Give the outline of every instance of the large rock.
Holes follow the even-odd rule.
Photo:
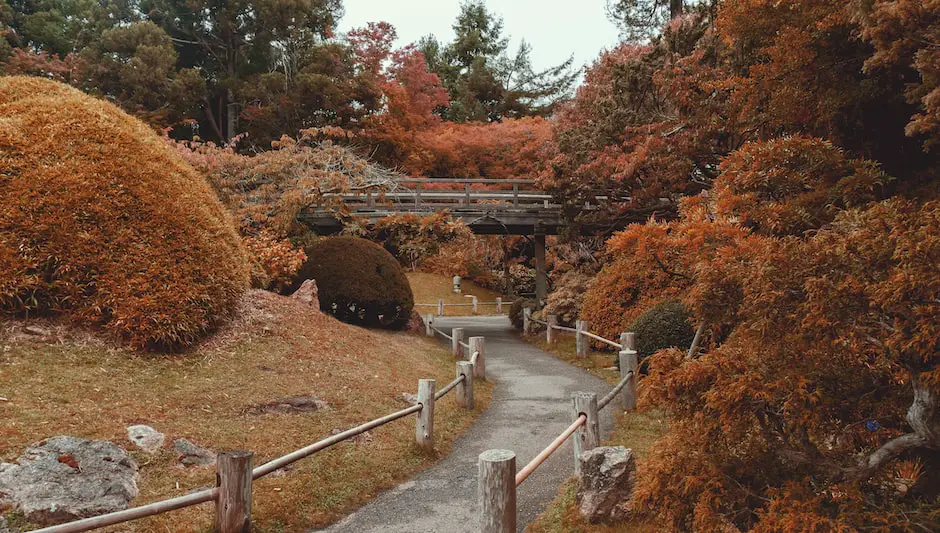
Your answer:
[[[422,316],[415,310],[413,310],[409,319],[404,329],[408,332],[413,333],[418,333],[423,334],[426,332],[426,328],[424,320]]]
[[[31,445],[15,463],[0,463],[0,507],[11,505],[33,522],[46,525],[64,522],[126,509],[132,499],[137,496],[137,464],[123,449],[109,442],[59,436]]]
[[[134,425],[126,428],[128,435],[128,439],[132,442],[139,448],[147,453],[152,454],[158,451],[163,445],[165,441],[165,435],[151,427],[146,425]]]
[[[631,509],[630,500],[635,482],[635,461],[631,450],[620,446],[599,447],[583,452],[580,457],[581,465],[581,485],[577,494],[577,501],[583,516],[589,523],[612,522],[624,519]]]
[[[297,299],[301,302],[310,306],[317,310],[320,310],[320,304],[318,296],[318,288],[315,280],[311,279],[306,279],[301,285],[290,297]]]

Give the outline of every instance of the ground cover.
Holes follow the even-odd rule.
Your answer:
[[[479,315],[496,315],[496,305],[482,305],[483,302],[495,302],[501,295],[494,291],[481,287],[466,279],[461,281],[461,294],[454,293],[452,278],[436,274],[420,272],[409,272],[407,276],[411,285],[415,304],[434,304],[434,307],[420,306],[414,307],[422,316],[429,313],[437,314],[436,306],[439,299],[443,298],[446,304],[471,304],[471,296],[477,296],[479,303]],[[472,315],[472,307],[446,307],[445,312],[446,316],[467,316]],[[502,295],[504,304],[503,312],[507,314],[512,301],[509,297]]]

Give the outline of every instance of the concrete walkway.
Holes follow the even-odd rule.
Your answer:
[[[517,468],[521,468],[567,427],[572,420],[570,395],[577,391],[596,392],[600,399],[612,386],[584,371],[563,362],[516,337],[507,317],[440,317],[435,320],[435,326],[449,333],[451,327],[465,327],[466,336],[486,336],[487,375],[496,385],[490,407],[465,434],[455,442],[450,455],[404,484],[380,494],[377,498],[340,522],[322,531],[333,533],[476,533],[478,529],[477,500],[477,457],[486,449],[499,448],[513,450],[517,457]],[[517,492],[518,523],[520,533],[554,497],[560,484],[573,474],[574,460],[570,440],[527,479]],[[612,405],[601,412],[602,434],[608,435],[612,425]],[[450,395],[440,401],[454,401]]]

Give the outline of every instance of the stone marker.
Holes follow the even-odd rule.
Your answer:
[[[590,523],[613,522],[624,519],[630,510],[630,500],[635,483],[636,467],[634,458],[631,450],[621,446],[593,448],[582,453],[580,457],[581,463],[580,487],[577,493],[577,502],[583,517]]]
[[[8,504],[32,522],[44,525],[55,524],[126,509],[137,493],[138,466],[125,450],[109,442],[62,436],[57,436],[31,445],[15,463],[0,463],[0,508]]]
[[[145,425],[134,425],[126,428],[129,440],[142,450],[150,454],[156,453],[163,445],[165,441],[165,435],[161,433],[152,427]]]

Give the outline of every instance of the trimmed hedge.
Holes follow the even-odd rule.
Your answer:
[[[335,237],[321,240],[306,249],[307,260],[299,270],[290,290],[295,290],[307,279],[315,279],[317,284],[321,309],[345,322],[370,327],[384,327],[399,330],[407,324],[414,306],[413,294],[405,273],[398,261],[380,245],[358,237]]]
[[[633,321],[628,331],[635,331],[638,357],[641,360],[662,349],[676,347],[685,350],[690,346],[694,336],[694,331],[690,323],[691,314],[687,306],[678,300],[668,300],[654,306]]]
[[[0,316],[62,315],[83,326],[98,326],[139,348],[170,349],[192,344],[232,314],[248,283],[248,263],[229,215],[203,177],[185,163],[152,129],[108,103],[94,98],[68,86],[40,78],[0,77]]]

